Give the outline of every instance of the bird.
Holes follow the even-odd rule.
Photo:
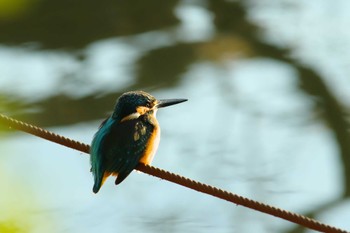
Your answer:
[[[97,193],[100,189],[106,179],[110,176],[116,176],[115,184],[118,185],[128,176],[139,163],[150,165],[153,159],[159,144],[160,138],[160,127],[156,117],[157,109],[187,101],[187,99],[170,99],[158,100],[151,95],[143,91],[130,91],[121,95],[117,100],[112,114],[106,119],[102,123],[93,138],[90,148],[90,157],[91,169],[94,179],[93,192]]]

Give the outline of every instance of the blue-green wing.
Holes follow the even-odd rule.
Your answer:
[[[94,183],[93,192],[96,193],[98,192],[102,184],[103,178],[105,171],[105,162],[103,150],[105,138],[109,133],[112,126],[115,122],[112,118],[108,118],[104,121],[103,121],[99,128],[99,129],[94,136],[93,140],[90,147],[90,154],[91,170],[94,176]]]
[[[105,170],[108,172],[118,173],[116,184],[118,184],[124,180],[132,171],[138,164],[140,159],[144,153],[150,137],[154,129],[152,125],[146,121],[142,120],[143,118],[141,117],[137,119],[129,120],[113,125],[109,133],[106,135],[103,148],[101,152],[104,158]]]

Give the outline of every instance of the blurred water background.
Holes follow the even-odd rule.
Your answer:
[[[346,0],[305,1],[301,0],[177,0],[158,0],[138,1],[106,0],[98,1],[0,0],[0,112],[89,144],[100,123],[112,110],[116,99],[122,92],[143,89],[158,98],[188,98],[189,102],[159,111],[158,118],[162,128],[162,138],[153,165],[263,202],[313,217],[328,224],[350,230],[350,134],[348,117],[350,104],[350,2]],[[311,232],[285,221],[210,197],[135,171],[119,186],[114,186],[114,179],[109,179],[98,194],[94,195],[91,190],[93,184],[88,156],[27,134],[11,131],[1,125],[0,170],[0,232],[11,233],[74,232],[78,233],[149,232]]]

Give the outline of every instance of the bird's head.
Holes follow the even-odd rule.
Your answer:
[[[155,114],[158,108],[165,107],[187,101],[187,99],[174,99],[158,100],[154,97],[146,92],[140,91],[130,91],[132,92],[127,92],[121,95],[118,99],[113,112],[112,117],[114,119],[121,122],[128,120],[136,119],[142,115],[147,114]]]

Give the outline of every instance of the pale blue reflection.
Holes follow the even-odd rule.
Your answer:
[[[248,10],[249,16],[253,22],[264,28],[263,37],[273,44],[292,49],[291,56],[295,57],[314,68],[321,73],[329,86],[333,88],[333,92],[340,100],[345,99],[346,100],[350,99],[350,86],[348,83],[350,68],[349,62],[350,60],[350,31],[347,30],[350,19],[349,8],[350,10],[350,1],[345,0],[329,1],[298,1],[282,0],[274,2],[263,0],[252,0]],[[349,106],[348,101],[342,101],[347,106]]]
[[[138,50],[120,40],[113,39],[96,42],[89,47],[84,51],[86,58],[83,63],[76,58],[73,54],[63,52],[43,51],[33,51],[29,49],[25,49],[0,47],[0,62],[2,69],[0,84],[0,91],[7,93],[15,93],[19,96],[31,100],[35,100],[48,97],[60,93],[65,93],[70,96],[81,97],[93,93],[100,92],[107,93],[111,91],[122,90],[134,83],[133,78],[133,64],[140,53]]]

